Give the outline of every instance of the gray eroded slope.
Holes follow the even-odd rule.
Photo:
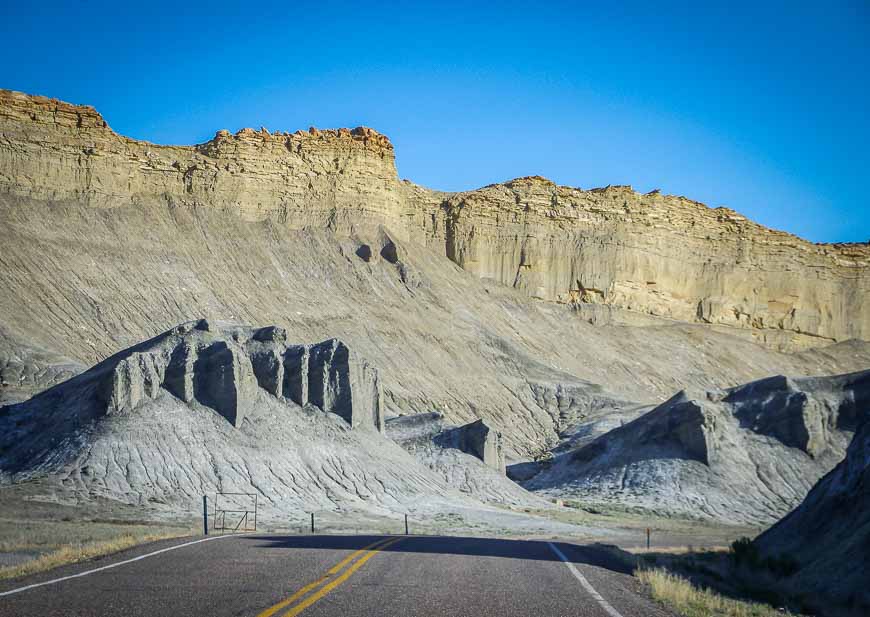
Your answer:
[[[535,301],[514,290],[479,279],[421,245],[397,240],[385,230],[366,240],[340,237],[328,231],[290,229],[272,221],[246,222],[232,212],[163,202],[100,208],[83,204],[0,195],[0,244],[11,249],[0,251],[0,307],[4,328],[17,340],[90,364],[181,322],[201,316],[248,323],[281,325],[299,342],[339,337],[381,369],[386,414],[440,411],[457,425],[481,417],[494,423],[504,433],[510,453],[527,457],[555,444],[565,423],[583,410],[575,405],[567,419],[555,390],[592,388],[590,395],[573,398],[593,402],[602,385],[608,398],[653,404],[679,389],[729,386],[778,372],[790,374],[827,374],[870,367],[870,347],[865,343],[846,343],[797,355],[781,354],[702,326],[663,321],[646,327],[589,325],[570,306]],[[359,255],[364,243],[372,252]]]
[[[764,554],[776,556],[783,554],[796,558],[801,564],[800,570],[790,579],[789,584],[795,592],[814,596],[816,604],[832,598],[839,604],[851,604],[852,608],[865,614],[870,610],[870,591],[867,587],[867,576],[870,571],[870,405],[863,408],[863,424],[852,440],[845,459],[833,470],[816,484],[798,507],[757,539],[756,543]]]
[[[66,380],[83,371],[85,367],[79,363],[53,352],[35,347],[13,337],[5,331],[0,323],[0,405],[22,401],[51,386]]]
[[[772,377],[728,390],[690,395],[683,391],[654,409],[591,440],[577,440],[576,446],[558,450],[553,463],[541,465],[541,471],[522,484],[528,489],[549,495],[634,505],[652,510],[744,523],[773,522],[799,504],[814,483],[842,460],[847,446],[870,399],[870,371],[825,378],[800,378]]]
[[[0,479],[7,483],[39,479],[57,499],[72,501],[104,498],[123,503],[162,508],[170,512],[194,510],[204,493],[254,491],[271,514],[355,509],[381,513],[482,507],[477,499],[501,501],[497,491],[465,490],[456,479],[431,471],[382,434],[383,422],[377,373],[359,355],[333,340],[314,345],[288,345],[286,333],[273,327],[257,328],[203,321],[186,323],[111,357],[91,369],[21,404],[0,408]],[[454,456],[457,468],[473,468],[476,479],[487,477],[489,485],[510,493],[514,504],[543,504],[494,471],[489,477],[463,457]]]
[[[456,428],[444,422],[444,417],[437,413],[426,413],[393,418],[386,423],[386,435],[405,449],[422,465],[441,477],[449,485],[464,493],[486,502],[513,505],[546,507],[550,504],[543,498],[533,495],[506,477],[502,470],[486,465],[482,460],[458,448],[451,437]]]

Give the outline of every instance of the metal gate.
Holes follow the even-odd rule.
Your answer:
[[[233,533],[240,532],[252,532],[257,530],[258,497],[256,493],[216,493],[215,497],[212,529],[216,531]]]

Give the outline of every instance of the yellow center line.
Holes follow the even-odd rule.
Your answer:
[[[385,538],[370,544],[356,551],[331,568],[325,575],[300,589],[288,598],[269,608],[258,614],[257,617],[270,617],[310,591],[323,583],[332,576],[338,572],[357,557],[366,551],[392,542],[390,538]]]
[[[384,544],[371,550],[364,556],[351,565],[346,571],[334,580],[325,585],[319,590],[298,604],[282,615],[282,617],[294,617],[329,593],[344,582],[368,561],[369,559],[382,550],[404,539],[405,538],[396,538]]]

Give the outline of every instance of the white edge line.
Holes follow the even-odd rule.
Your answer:
[[[607,613],[613,617],[623,617],[619,612],[602,597],[564,554],[559,548],[555,546],[552,542],[547,542],[550,548],[565,564],[572,573],[586,590]]]
[[[0,598],[43,586],[59,583],[64,581],[89,575],[98,572],[117,567],[170,551],[207,541],[235,537],[234,535],[224,535],[220,536],[212,536],[168,547],[129,559],[97,568],[71,575],[25,586],[0,593]]]

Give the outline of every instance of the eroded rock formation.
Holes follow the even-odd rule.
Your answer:
[[[195,146],[161,146],[117,136],[93,108],[0,90],[0,192],[40,200],[84,202],[94,207],[166,205],[176,208],[205,208],[235,212],[244,221],[268,221],[294,229],[328,229],[341,234],[365,236],[360,255],[372,255],[369,241],[383,225],[400,238],[433,247],[470,272],[516,288],[543,300],[616,308],[665,318],[744,329],[759,341],[781,348],[807,347],[850,338],[870,339],[870,246],[861,244],[814,245],[788,234],[767,229],[726,208],[711,208],[685,198],[652,193],[642,195],[623,185],[589,190],[558,186],[541,177],[528,177],[457,194],[439,193],[398,180],[390,140],[369,128],[284,132],[245,129],[233,134],[220,130],[211,141]]]
[[[866,614],[870,609],[870,591],[867,587],[867,573],[870,569],[870,450],[870,408],[863,407],[863,424],[849,446],[845,459],[815,485],[799,506],[758,538],[755,543],[764,555],[776,558],[785,555],[801,564],[799,570],[789,581],[793,588],[812,596],[817,607],[826,604],[848,605],[858,614]]]
[[[431,447],[431,456],[413,456],[384,435],[377,373],[338,339],[310,345],[288,345],[286,330],[273,326],[257,328],[204,319],[185,323],[113,356],[94,367],[23,402],[0,408],[0,486],[23,483],[51,501],[80,503],[98,499],[137,505],[137,516],[187,515],[201,505],[202,494],[239,491],[258,494],[266,518],[286,523],[288,517],[315,510],[374,513],[435,513],[482,506],[481,501],[526,506],[548,506],[475,457],[456,450],[434,447],[431,436],[442,429],[440,413],[406,417],[417,430],[412,436]],[[481,456],[501,454],[492,432],[471,430],[466,441]]]
[[[684,391],[633,420],[579,446],[557,449],[554,461],[538,465],[538,473],[522,484],[527,488],[546,492],[556,496],[578,496],[594,501],[630,503],[661,512],[674,512],[744,523],[772,522],[796,506],[813,484],[842,460],[847,446],[870,402],[870,371],[825,378],[798,378],[774,377],[726,390],[693,395]],[[577,430],[581,433],[589,429],[581,425]],[[528,476],[528,468],[518,470]]]
[[[757,339],[793,347],[817,344],[813,337],[831,340],[870,336],[870,314],[856,300],[870,294],[870,248],[866,245],[813,245],[793,236],[761,227],[728,208],[711,208],[682,197],[638,193],[624,185],[586,191],[557,185],[541,177],[528,177],[447,198],[447,254],[467,270],[522,289],[541,299],[582,304],[600,304],[680,320],[754,329]]]
[[[99,381],[98,392],[109,414],[130,414],[146,399],[157,399],[162,388],[187,404],[196,403],[215,410],[237,428],[256,402],[259,388],[278,398],[287,398],[301,406],[310,404],[341,417],[351,426],[384,431],[377,372],[336,339],[310,345],[288,345],[286,331],[276,327],[255,328],[211,322],[204,319],[182,325],[110,360],[100,369],[108,375]]]
[[[488,502],[510,505],[549,507],[550,503],[529,493],[505,476],[504,455],[500,434],[479,420],[459,427],[446,423],[442,414],[433,412],[395,417],[387,420],[386,435],[414,456],[416,460],[442,477],[446,483],[464,493]]]
[[[446,430],[435,438],[436,442],[443,447],[454,448],[478,458],[485,464],[503,474],[505,473],[505,459],[501,434],[483,421],[479,419],[473,422]]]
[[[376,430],[352,430],[340,415],[297,405],[258,387],[245,346],[270,331],[200,321],[189,323],[124,352],[24,402],[0,408],[0,485],[22,483],[50,502],[133,504],[139,517],[185,517],[202,505],[202,495],[217,492],[257,493],[263,518],[285,523],[294,513],[341,510],[343,517],[354,511],[379,514],[420,502],[434,509],[481,504],[455,491]],[[345,369],[327,362],[323,365],[340,374]],[[281,349],[288,349],[281,336],[273,342]]]

